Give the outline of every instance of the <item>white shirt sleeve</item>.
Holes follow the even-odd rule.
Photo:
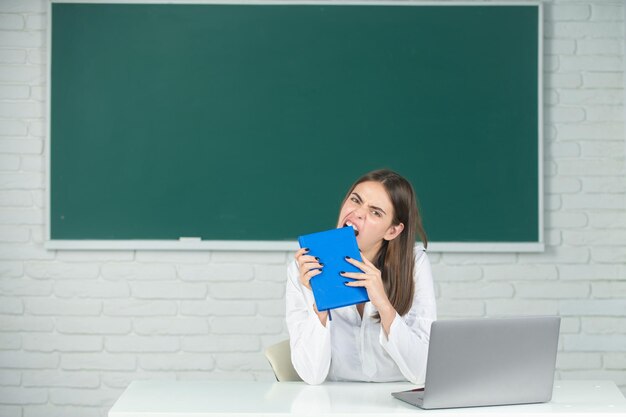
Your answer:
[[[313,309],[314,299],[312,291],[302,286],[299,281],[299,272],[295,260],[288,268],[288,277],[286,287],[286,320],[290,338],[291,358],[293,366],[300,377],[309,384],[320,384],[325,380],[329,371],[331,358],[330,319],[324,327]]]
[[[382,346],[398,366],[403,375],[412,383],[423,386],[425,379],[431,323],[436,320],[436,305],[431,266],[425,252],[420,250],[416,255],[417,259],[414,273],[415,289],[411,310],[404,316],[400,316],[397,312],[387,337],[381,325],[379,341]]]

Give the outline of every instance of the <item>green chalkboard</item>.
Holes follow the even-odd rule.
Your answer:
[[[209,240],[289,241],[302,234],[334,227],[342,197],[356,177],[374,168],[389,167],[410,178],[418,194],[426,228],[432,242],[540,242],[539,113],[539,5],[291,4],[103,4],[53,3],[51,33],[50,178],[50,239],[88,240],[176,239],[187,235]]]

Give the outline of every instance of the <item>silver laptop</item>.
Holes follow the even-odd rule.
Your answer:
[[[393,397],[425,409],[483,406],[547,402],[551,401],[560,323],[560,317],[538,317],[486,318],[436,321],[432,323],[424,389],[392,393]]]

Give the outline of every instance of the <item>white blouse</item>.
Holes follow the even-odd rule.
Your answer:
[[[290,337],[291,357],[295,369],[302,379],[309,384],[319,384],[326,380],[339,381],[369,381],[374,382],[409,381],[418,385],[424,385],[431,322],[436,321],[436,306],[431,266],[423,246],[416,246],[414,275],[415,289],[411,310],[404,316],[396,315],[387,338],[380,323],[372,317],[377,311],[370,301],[365,304],[362,320],[355,305],[331,310],[331,319],[323,326],[313,308],[314,301],[313,292],[300,284],[298,267],[295,260],[288,266],[288,278],[286,286],[286,319]]]

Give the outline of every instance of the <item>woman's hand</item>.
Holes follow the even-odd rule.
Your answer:
[[[348,282],[344,285],[355,287],[365,287],[367,291],[370,301],[377,309],[381,319],[381,324],[386,336],[388,337],[393,322],[397,313],[389,300],[384,288],[381,271],[379,270],[361,253],[361,257],[365,262],[361,262],[352,258],[346,257],[346,261],[360,269],[362,273],[345,272],[341,274],[344,277],[356,279],[356,281]]]
[[[363,263],[355,259],[346,257],[346,261],[360,269],[363,273],[353,272],[345,272],[341,274],[342,276],[355,279],[356,281],[348,282],[344,285],[355,287],[365,287],[367,291],[370,301],[376,308],[382,316],[387,312],[393,310],[395,318],[395,310],[389,300],[384,288],[381,271],[366,258],[362,255]]]
[[[310,290],[312,290],[310,283],[311,278],[320,274],[323,267],[323,263],[319,263],[319,258],[305,254],[308,252],[308,248],[302,248],[296,252],[295,257],[299,271],[299,280],[302,285]],[[328,311],[319,312],[315,304],[312,305],[312,306],[322,325],[326,326],[328,315]]]
[[[298,265],[299,273],[299,280],[302,285],[310,290],[311,290],[310,282],[309,282],[311,278],[321,273],[322,263],[319,263],[319,258],[305,254],[308,252],[308,248],[302,248],[296,252],[295,257]]]

